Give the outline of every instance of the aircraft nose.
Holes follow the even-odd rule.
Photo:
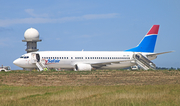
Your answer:
[[[13,65],[14,63],[16,65],[17,63],[17,59],[13,61]]]
[[[20,66],[20,62],[19,59],[17,59],[13,61],[13,64],[17,66]]]

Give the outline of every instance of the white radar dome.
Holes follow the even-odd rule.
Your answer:
[[[25,40],[39,40],[39,33],[36,29],[32,28],[30,28],[25,31],[24,36]]]

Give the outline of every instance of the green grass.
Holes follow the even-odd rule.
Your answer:
[[[149,106],[155,105],[166,106],[173,106],[171,105],[179,106],[180,104],[180,85],[145,85],[139,86],[135,85],[109,86],[51,86],[47,87],[27,86],[13,86],[1,85],[0,88],[0,101],[1,101],[0,105],[5,105],[22,106],[20,105],[33,106],[31,105],[39,106],[50,105],[65,106],[69,105],[70,106],[102,106],[106,105],[111,106]]]
[[[28,71],[16,70],[18,71],[4,72],[0,72],[0,106],[8,105],[17,106],[45,106],[49,105],[66,106],[119,106],[152,106],[156,105],[161,106],[180,106],[180,71],[176,70],[150,70],[146,71],[138,70],[134,71],[120,70],[104,70],[82,71],[77,72],[73,71],[48,71],[42,72],[32,71]],[[50,83],[56,83],[52,87]],[[18,84],[23,86],[17,86]],[[13,85],[15,86],[8,86]]]

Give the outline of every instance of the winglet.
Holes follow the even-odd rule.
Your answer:
[[[158,34],[159,26],[160,25],[153,25],[153,26],[148,32],[146,35],[157,34]]]

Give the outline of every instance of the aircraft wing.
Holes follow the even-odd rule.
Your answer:
[[[155,56],[168,53],[175,52],[173,51],[169,51],[167,52],[155,53],[149,54],[145,56],[152,56],[157,55]]]
[[[126,60],[118,61],[106,62],[96,63],[92,63],[91,66],[95,68],[99,68],[103,66],[114,64],[120,64],[121,62],[125,62],[132,61],[132,59],[130,60]]]

